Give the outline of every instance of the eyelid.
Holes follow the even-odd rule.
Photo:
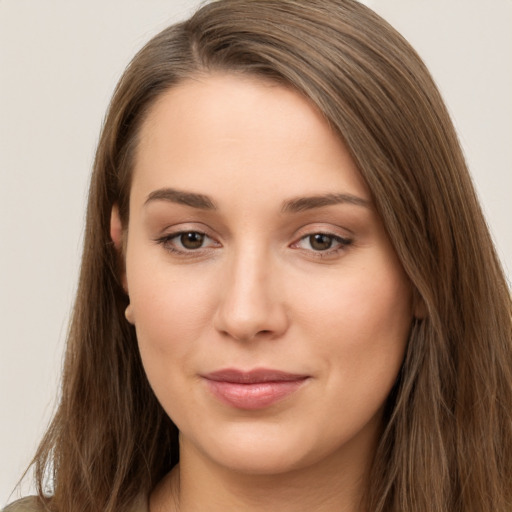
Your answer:
[[[158,244],[163,246],[164,249],[171,253],[178,255],[190,256],[203,254],[205,252],[222,246],[222,244],[213,236],[209,233],[210,230],[192,225],[181,224],[176,226],[166,228],[162,234],[154,238],[153,241]],[[173,243],[173,240],[187,233],[196,233],[210,240],[209,244],[200,247],[196,249],[188,249]]]
[[[311,224],[306,224],[298,228],[295,232],[293,236],[296,241],[303,238],[316,234],[322,234],[341,239],[347,242],[349,241],[353,241],[354,236],[354,232],[347,228],[328,223],[309,223]]]
[[[223,246],[216,236],[211,234],[211,230],[207,226],[203,225],[199,226],[194,223],[184,223],[167,227],[163,230],[161,235],[155,237],[153,241],[161,246],[169,252],[177,255],[190,256],[198,256],[212,250]],[[349,246],[353,244],[354,240],[352,235],[347,236],[341,233],[342,227],[322,224],[309,224],[299,228],[295,233],[293,242],[287,246],[296,250],[302,251],[314,257],[322,258],[333,257],[347,250]],[[332,239],[334,247],[323,249],[308,248],[301,246],[302,242],[315,235],[323,235]],[[182,247],[183,243],[176,243],[174,240],[187,233],[196,233],[205,237],[205,245],[195,248],[190,248]],[[345,232],[350,230],[343,229]]]
[[[320,232],[315,232],[305,235],[301,237],[295,242],[291,245],[297,245],[298,243],[315,235],[322,235],[331,238],[336,241],[343,246],[347,246],[351,244],[354,240],[347,238],[341,236],[326,232],[322,232],[318,231]],[[317,252],[327,252],[332,249],[329,249],[325,251],[314,251]]]
[[[290,246],[292,248],[296,250],[302,251],[309,256],[316,258],[334,258],[347,250],[354,243],[353,235],[347,236],[341,233],[340,234],[341,228],[330,225],[330,226],[315,224],[301,227],[296,233],[295,240]],[[300,246],[301,242],[315,235],[323,235],[331,238],[338,243],[333,247],[323,250],[316,250],[313,248],[305,248]]]

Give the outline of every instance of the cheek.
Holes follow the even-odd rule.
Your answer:
[[[198,349],[198,343],[212,316],[213,301],[210,284],[207,278],[198,281],[187,275],[192,271],[186,269],[174,268],[164,261],[149,262],[138,258],[136,253],[127,258],[127,270],[130,302],[133,309],[138,342],[143,362],[151,381],[154,374],[164,374],[171,367],[181,365]],[[138,263],[144,261],[144,266]]]
[[[155,268],[153,273],[132,271],[130,285],[130,299],[134,309],[135,325],[140,354],[147,378],[157,398],[170,417],[175,421],[186,416],[186,412],[194,403],[192,390],[189,389],[191,380],[195,378],[193,371],[198,353],[202,352],[201,342],[211,315],[211,302],[206,283],[199,284],[190,282],[186,277],[173,275],[167,271],[159,272]],[[183,404],[179,399],[185,391],[188,398]]]
[[[328,282],[316,281],[308,286],[300,295],[306,298],[299,316],[303,317],[310,338],[316,339],[316,346],[330,366],[334,381],[338,377],[370,390],[381,386],[385,387],[394,382],[402,362],[412,319],[410,286],[400,267],[374,265],[349,269]]]
[[[354,337],[363,339],[371,332],[377,330],[382,334],[378,338],[384,338],[388,334],[404,332],[404,325],[409,325],[412,318],[411,301],[411,292],[406,280],[400,272],[383,272],[373,271],[363,267],[357,270],[349,271],[325,282],[318,280],[308,283],[304,290],[299,295],[305,299],[303,303],[303,316],[309,318],[314,325],[329,325],[343,338],[344,333],[351,332]]]
[[[309,319],[304,328],[315,349],[315,354],[322,363],[322,374],[327,376],[322,395],[331,405],[325,412],[323,434],[330,439],[337,439],[340,431],[355,433],[373,419],[377,420],[395,382],[404,358],[412,318],[410,289],[407,281],[400,272],[372,272],[362,268],[360,272],[353,270],[350,274],[326,287],[317,282],[314,286],[310,284],[307,306],[308,312],[303,311],[303,317]]]

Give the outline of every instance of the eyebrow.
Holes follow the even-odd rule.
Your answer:
[[[281,208],[281,213],[296,213],[322,207],[340,204],[349,204],[369,208],[372,206],[370,201],[354,195],[345,193],[327,194],[296,198],[285,201]],[[152,201],[166,201],[204,210],[218,210],[214,201],[206,195],[197,193],[183,191],[171,188],[162,188],[154,191],[149,194],[144,204],[145,206]]]
[[[216,210],[217,208],[215,204],[208,196],[201,194],[182,191],[171,188],[164,188],[153,191],[149,194],[144,204],[145,206],[152,201],[166,201],[205,210]]]
[[[338,194],[330,194],[318,195],[307,197],[301,197],[289,200],[284,203],[281,210],[282,213],[295,213],[328,206],[340,204],[349,204],[367,208],[371,208],[371,201],[351,194],[340,193]]]

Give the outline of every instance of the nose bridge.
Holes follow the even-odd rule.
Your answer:
[[[221,286],[221,295],[216,318],[217,329],[237,340],[248,340],[259,334],[269,337],[275,337],[281,334],[286,329],[287,321],[281,290],[276,281],[278,279],[276,266],[272,260],[271,251],[257,244],[248,244],[238,248],[234,248],[226,264],[226,269]]]

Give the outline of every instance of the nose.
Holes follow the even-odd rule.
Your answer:
[[[263,338],[272,339],[280,337],[288,329],[288,318],[284,300],[284,291],[278,275],[278,270],[266,254],[246,250],[226,263],[226,272],[220,276],[223,281],[220,285],[220,298],[214,319],[214,327],[222,334],[238,341],[246,341],[257,338]]]

